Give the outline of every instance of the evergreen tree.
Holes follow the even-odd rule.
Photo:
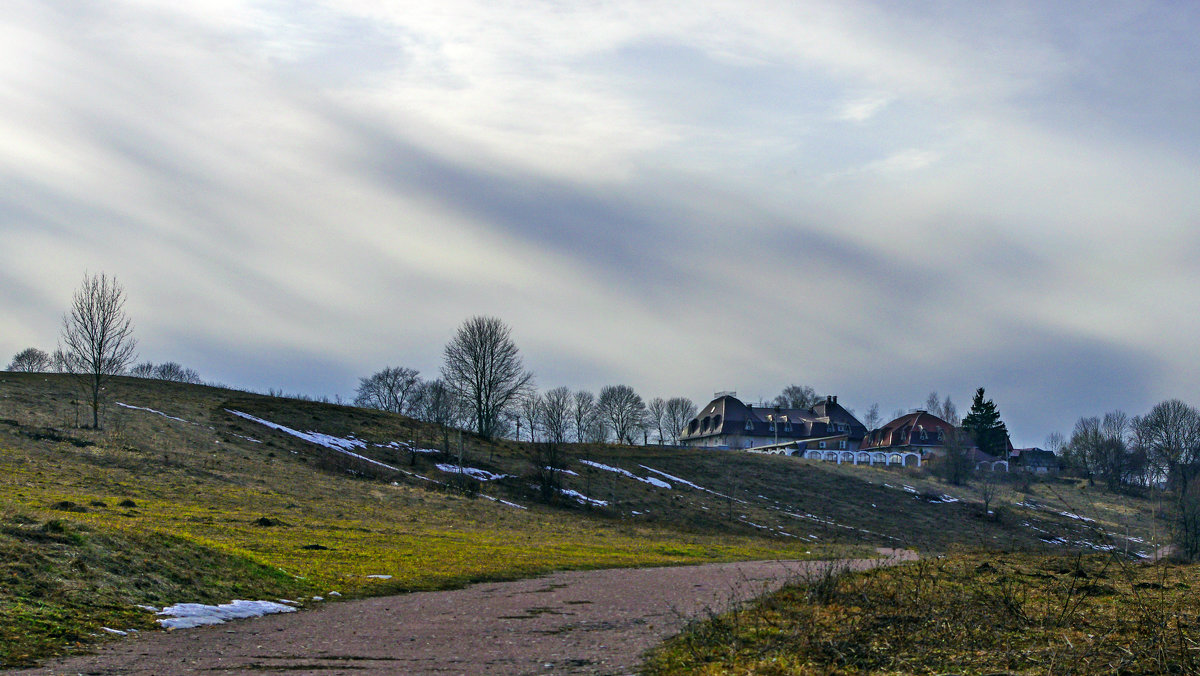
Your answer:
[[[984,397],[984,387],[979,387],[975,395],[970,410],[962,422],[962,427],[971,437],[980,450],[996,457],[1007,458],[1008,432],[993,401]]]

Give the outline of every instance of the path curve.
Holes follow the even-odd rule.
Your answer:
[[[76,657],[12,674],[221,674],[272,673],[328,675],[339,674],[629,674],[637,668],[645,651],[681,629],[688,619],[724,609],[805,576],[819,574],[833,566],[862,569],[916,558],[911,552],[888,552],[886,559],[831,562],[760,561],[678,567],[561,572],[537,578],[503,583],[483,583],[457,590],[417,593],[333,603],[300,613],[276,615],[222,625],[148,634],[106,645],[93,655]]]

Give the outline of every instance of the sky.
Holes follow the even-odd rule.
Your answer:
[[[1185,2],[901,2],[897,1],[563,2],[210,1],[10,1],[0,27],[0,359],[31,345],[53,350],[70,296],[87,272],[113,275],[125,288],[142,361],[178,361],[212,382],[350,398],[360,377],[394,364],[437,375],[443,347],[463,320],[479,314],[504,319],[541,389],[629,384],[645,397],[686,396],[703,405],[715,391],[734,390],[746,401],[769,399],[790,383],[809,384],[859,412],[876,402],[884,413],[921,406],[931,390],[951,396],[963,413],[979,386],[995,401],[1017,445],[1041,445],[1050,431],[1068,432],[1076,419],[1119,408],[1135,415],[1170,397],[1200,405],[1200,189],[1200,4]]]

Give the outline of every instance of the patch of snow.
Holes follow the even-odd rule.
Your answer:
[[[137,608],[155,613],[159,612],[159,609],[156,607],[148,605],[136,605]]]
[[[435,466],[441,471],[447,473],[461,473],[480,481],[490,481],[502,479],[514,475],[502,474],[497,474],[476,468],[468,467],[460,467],[456,465],[444,463],[439,463]]]
[[[381,467],[413,476],[413,474],[387,464],[353,452],[349,448],[365,448],[367,444],[361,440],[353,438],[342,438],[311,431],[303,432],[253,416],[249,414],[229,409],[224,409],[229,413],[310,442]]]
[[[364,577],[371,579],[387,580],[392,579],[392,575],[380,574],[371,574]]]
[[[619,474],[626,477],[634,480],[652,485],[659,488],[672,489],[671,484],[656,478],[650,477],[640,477],[627,470],[588,460],[580,460],[581,463],[595,468]]]
[[[324,598],[321,596],[314,596],[313,595],[312,600],[318,602],[324,601]]]
[[[573,476],[579,476],[578,473],[571,470],[561,468],[557,468],[549,466],[545,466],[544,469],[550,471],[557,472]]]
[[[331,591],[327,593],[328,596],[333,597],[339,597],[343,595],[336,591]]]
[[[284,599],[280,598],[282,599],[277,599],[278,602],[289,605],[299,605],[298,601],[288,599]]]
[[[561,493],[577,500],[582,504],[590,504],[598,506],[606,506],[609,504],[607,501],[590,498],[574,490],[565,488],[560,490]]]
[[[480,494],[480,497],[512,507],[523,509],[528,509],[525,506],[502,499],[486,495]]]
[[[916,494],[920,493],[917,489],[911,486],[907,485],[903,485],[902,488],[904,491]]]
[[[295,608],[280,603],[265,601],[235,600],[227,604],[215,605],[192,603],[176,604],[163,609],[156,614],[167,617],[156,621],[166,629],[181,629],[207,625],[220,624],[230,620],[257,617],[269,614],[291,612],[296,612]]]
[[[123,403],[117,402],[116,406],[128,409],[144,411],[164,417],[168,419],[189,424],[193,424],[188,421],[165,413],[160,411],[149,408],[129,405]]]
[[[1072,519],[1078,520],[1086,522],[1093,522],[1094,524],[1094,519],[1089,518],[1068,512],[1064,511],[1057,512],[1062,516]]]
[[[694,489],[709,493],[713,495],[743,504],[749,504],[744,500],[738,499],[706,488],[681,478],[653,468],[643,465],[638,466],[644,469],[660,475]]]
[[[101,630],[106,632],[112,634],[120,636],[128,636],[128,632],[107,627],[102,625]]]

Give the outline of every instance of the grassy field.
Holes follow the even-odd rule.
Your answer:
[[[524,509],[457,491],[422,453],[412,473],[435,475],[440,484],[401,474],[370,478],[332,462],[323,448],[226,413],[235,407],[301,427],[383,441],[418,439],[424,431],[409,420],[368,411],[163,383],[124,381],[112,387],[105,431],[74,429],[73,394],[62,377],[2,375],[0,387],[0,665],[28,664],[47,655],[78,649],[105,637],[102,627],[152,629],[154,616],[135,605],[160,606],[177,602],[225,602],[235,598],[307,598],[336,591],[346,597],[455,586],[478,580],[512,578],[565,568],[665,565],[752,558],[793,558],[861,550],[815,546],[792,538],[762,537],[753,529],[666,528],[571,504],[542,505],[526,499],[532,490],[514,477],[512,490],[487,485],[484,490],[522,499]],[[490,447],[470,439],[469,457],[497,470],[530,462],[515,445]],[[408,462],[390,449],[375,449],[384,461]],[[643,483],[629,480],[631,501]],[[160,413],[116,406],[114,402],[154,409]]]
[[[284,597],[300,600],[337,591],[347,597],[450,587],[478,580],[522,577],[556,569],[682,564],[739,559],[864,555],[880,544],[943,552],[957,543],[1012,549],[1104,547],[1152,549],[1163,528],[1150,502],[1116,498],[1068,483],[1004,487],[990,515],[981,510],[975,489],[949,486],[912,472],[845,467],[789,458],[665,448],[567,445],[558,449],[553,476],[568,492],[545,497],[538,484],[548,460],[544,449],[508,441],[493,443],[468,435],[450,435],[400,416],[348,407],[146,380],[118,379],[108,388],[103,431],[80,429],[88,413],[64,376],[0,373],[0,625],[0,665],[27,664],[47,655],[81,648],[107,636],[100,627],[153,629],[155,616],[134,606]],[[461,463],[502,477],[491,481],[465,480],[445,468]],[[338,444],[365,459],[338,452]]]
[[[744,608],[700,623],[651,654],[644,672],[651,675],[698,674],[1192,674],[1200,672],[1200,601],[1194,591],[1200,580],[1200,568],[1163,562],[1142,566],[1116,554],[1060,555],[992,552],[954,555],[860,574],[829,576],[785,588]]]

